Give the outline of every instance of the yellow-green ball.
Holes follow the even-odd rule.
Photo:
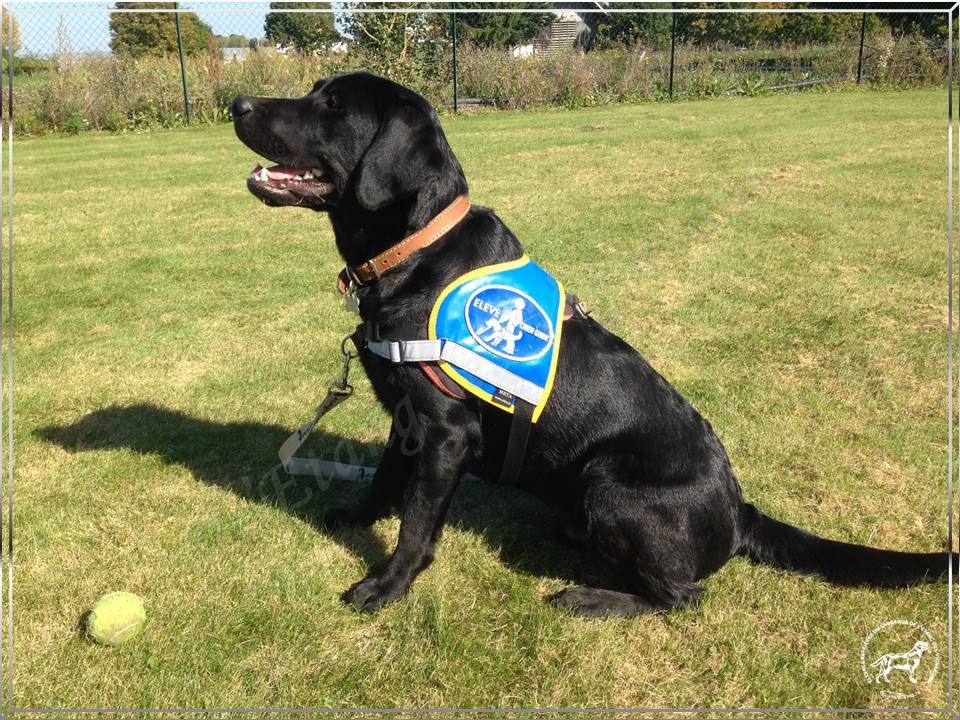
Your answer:
[[[98,643],[114,646],[123,644],[138,634],[146,620],[146,612],[142,599],[137,595],[126,592],[112,592],[102,596],[95,604],[87,619],[87,628],[89,636]]]

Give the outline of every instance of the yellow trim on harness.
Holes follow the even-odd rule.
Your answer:
[[[428,339],[433,340],[438,339],[436,329],[438,311],[445,298],[463,284],[478,277],[501,271],[512,270],[523,266],[530,262],[530,257],[525,254],[516,260],[482,267],[468,272],[458,278],[445,287],[435,302],[430,314],[428,326]],[[550,321],[554,324],[554,341],[556,348],[553,354],[547,380],[540,401],[534,408],[532,416],[532,423],[537,421],[550,395],[555,377],[559,354],[559,345],[561,338],[563,322],[563,312],[566,300],[564,286],[557,280],[559,289],[559,306]],[[490,393],[478,387],[458,373],[456,368],[446,361],[439,360],[438,364],[443,371],[460,386],[475,396],[496,406],[511,414],[515,411],[513,406],[505,406],[493,401]]]
[[[532,422],[536,422],[547,402],[550,396],[554,382],[560,351],[560,345],[564,320],[564,311],[566,303],[565,289],[561,281],[557,280],[559,291],[559,305],[555,316],[555,327],[554,342],[556,347],[553,355],[547,380],[545,385],[541,402],[535,407],[532,418]]]

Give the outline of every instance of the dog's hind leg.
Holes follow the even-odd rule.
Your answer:
[[[640,614],[662,611],[661,608],[638,595],[600,588],[574,586],[563,590],[549,597],[548,601],[557,608],[569,610],[575,614],[587,617],[604,617],[613,616],[628,617]]]
[[[668,582],[663,578],[635,575],[631,578],[621,573],[618,581],[610,584],[626,588],[621,590],[594,587],[576,586],[564,589],[546,599],[557,608],[568,610],[578,615],[589,617],[619,616],[628,617],[643,614],[666,612],[673,609],[698,604],[702,587],[697,583],[677,581]]]
[[[598,588],[579,586],[567,588],[549,597],[548,601],[557,608],[569,610],[575,614],[587,617],[630,617],[636,615],[663,612],[687,604],[696,603],[701,588],[697,585],[688,588],[688,594],[678,598],[675,604],[649,595]]]
[[[547,598],[554,606],[585,616],[629,616],[667,611],[671,609],[697,603],[701,590],[685,554],[677,551],[679,543],[670,545],[668,534],[640,504],[634,489],[604,482],[603,487],[589,491],[584,499],[587,521],[586,533],[590,546],[610,569],[611,582],[607,588],[577,586],[568,588]]]

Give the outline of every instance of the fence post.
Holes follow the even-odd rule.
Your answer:
[[[858,65],[857,78],[857,84],[860,85],[862,81],[862,74],[864,50],[864,45],[866,22],[866,13],[863,13],[861,27]]]
[[[175,18],[178,48],[185,109],[185,115],[187,123],[190,124],[192,119],[191,114],[189,94],[185,68],[184,53],[181,28],[180,15],[178,7],[178,2],[174,2]]]
[[[454,12],[451,13],[452,31],[452,47],[453,79],[453,109],[456,114],[458,111],[458,78],[457,47],[458,42],[457,33],[457,15],[455,11],[457,3],[453,3]]]
[[[670,65],[669,74],[669,95],[670,99],[673,99],[674,70],[675,60],[676,28],[676,20],[675,3],[671,3],[672,10],[671,15],[672,19],[671,40]]]

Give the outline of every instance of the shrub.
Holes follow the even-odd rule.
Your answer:
[[[13,62],[13,70],[15,74],[22,75],[30,75],[47,73],[55,67],[55,62],[51,60],[29,56],[20,57],[14,55]],[[7,73],[8,58],[5,51],[0,62],[3,73]]]
[[[18,75],[14,85],[15,129],[19,134],[80,130],[139,131],[182,124],[185,118],[178,56],[144,57],[89,55],[39,62],[34,76]],[[632,47],[516,58],[506,51],[463,46],[458,53],[460,97],[493,99],[498,106],[518,109],[547,106],[576,107],[660,99],[668,94],[670,48],[658,50],[638,44]],[[187,73],[191,111],[195,123],[229,121],[229,104],[236,95],[298,96],[308,91],[317,78],[348,70],[365,69],[383,74],[416,89],[442,110],[452,101],[451,56],[438,45],[432,52],[420,51],[389,59],[382,53],[355,47],[349,54],[281,54],[265,50],[250,53],[243,62],[224,62],[219,53],[202,53],[188,59]],[[857,43],[747,48],[677,46],[674,79],[674,98],[708,97],[724,94],[761,94],[773,87],[819,80],[837,84],[856,80]],[[944,82],[946,67],[946,49],[917,36],[871,35],[864,58],[864,78],[873,85],[899,87]]]

